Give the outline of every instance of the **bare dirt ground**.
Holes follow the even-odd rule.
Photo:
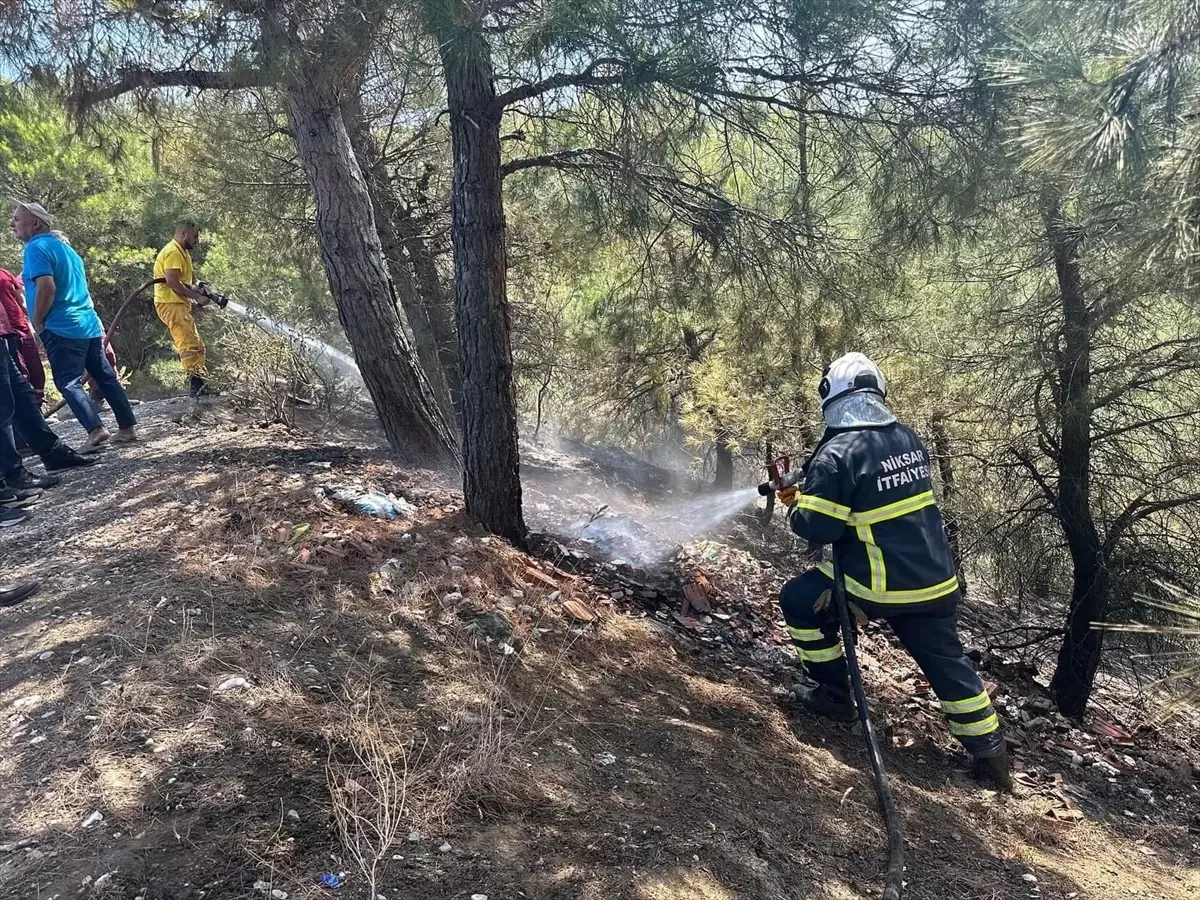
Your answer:
[[[711,579],[715,619],[676,618],[666,604],[672,577],[643,595],[614,586],[612,570],[529,556],[482,534],[463,518],[454,478],[395,467],[369,434],[347,431],[332,436],[236,423],[219,408],[195,420],[184,402],[142,405],[144,443],[107,452],[101,465],[71,476],[34,508],[35,520],[0,535],[5,581],[41,578],[42,594],[0,614],[0,705],[6,749],[0,764],[0,897],[170,900],[345,897],[632,900],[879,897],[884,843],[860,738],[852,728],[808,718],[779,696],[791,677],[769,597],[794,564],[783,539],[741,526],[688,551],[688,564]],[[1028,711],[1039,690],[1025,672],[988,660],[1001,707],[1021,736],[1026,798],[1003,798],[971,781],[911,664],[874,628],[862,643],[908,846],[908,898],[1064,898],[1181,900],[1200,896],[1200,799],[1196,732],[1181,728],[1097,737]],[[414,516],[388,521],[360,516],[328,496],[327,488],[375,486],[413,501]],[[561,509],[555,480],[531,478],[526,501],[534,519]],[[596,503],[583,477],[569,495],[581,512]],[[1064,742],[1107,762],[1073,765]]]

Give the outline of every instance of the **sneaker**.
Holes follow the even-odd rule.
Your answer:
[[[1015,793],[1015,786],[1011,771],[1011,761],[1006,747],[1004,747],[998,755],[986,757],[976,757],[974,767],[976,777],[982,780],[989,780],[1003,792],[1011,794]]]
[[[35,581],[21,584],[9,589],[0,589],[0,608],[13,607],[37,594],[40,589],[40,583]]]
[[[14,509],[0,508],[0,528],[4,528],[19,525],[28,520],[31,516],[27,511],[19,509]]]
[[[36,502],[43,493],[41,489],[16,489],[7,487],[0,490],[0,507],[11,509],[17,509],[29,506]]]
[[[836,721],[852,721],[856,714],[855,706],[850,699],[848,691],[839,690],[820,683],[814,690],[797,685],[792,689],[792,693],[800,703],[813,713]]]
[[[64,444],[61,444],[42,457],[43,465],[47,472],[55,472],[73,468],[93,466],[97,460],[83,456]]]
[[[13,489],[38,489],[42,490],[54,487],[61,483],[61,477],[52,475],[38,476],[22,467],[19,474],[6,476],[6,484]]]

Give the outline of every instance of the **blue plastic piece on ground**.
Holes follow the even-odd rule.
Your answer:
[[[354,490],[342,488],[329,493],[333,499],[352,506],[356,512],[365,515],[384,519],[409,518],[414,514],[415,507],[403,498],[392,495],[375,492],[360,493]]]
[[[344,880],[341,875],[328,872],[321,875],[321,879],[323,886],[332,889],[340,888],[344,884]]]

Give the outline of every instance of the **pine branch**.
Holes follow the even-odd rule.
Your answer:
[[[95,87],[84,88],[71,94],[72,105],[80,112],[85,112],[97,105],[117,98],[129,92],[175,87],[202,90],[224,90],[228,91],[271,86],[275,80],[263,69],[233,69],[226,71],[213,71],[184,69],[164,70],[133,67],[122,70],[116,81]]]

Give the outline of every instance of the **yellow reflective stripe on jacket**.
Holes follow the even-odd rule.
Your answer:
[[[985,735],[999,729],[998,716],[994,713],[979,722],[965,724],[949,720],[949,730],[953,735],[965,737],[973,737]]]
[[[952,701],[940,700],[940,706],[945,713],[963,714],[981,711],[989,707],[990,701],[986,691],[976,696],[962,700]]]
[[[787,628],[791,638],[802,641],[816,641],[823,640],[826,636],[820,629],[802,629],[789,626]]]
[[[829,648],[817,650],[807,650],[802,648],[798,648],[798,655],[800,659],[807,662],[820,663],[831,662],[843,657],[844,653],[842,646],[838,644]]]
[[[864,545],[867,554],[871,579],[871,591],[878,593],[886,593],[886,570],[882,550],[875,542],[870,525],[858,525],[856,531],[859,539]]]
[[[941,583],[923,589],[907,590],[889,590],[882,592],[875,592],[851,578],[846,576],[846,589],[848,593],[858,598],[881,604],[911,604],[929,602],[945,596],[958,589],[957,575],[952,577]]]
[[[818,512],[840,520],[845,521],[851,517],[852,512],[851,508],[819,497],[802,494],[797,494],[796,501],[791,508],[791,512],[800,509]]]
[[[859,512],[853,512],[848,518],[848,524],[856,526],[865,525],[871,525],[901,517],[917,511],[931,505],[935,504],[936,500],[932,491],[927,491],[920,494],[880,507]]]

